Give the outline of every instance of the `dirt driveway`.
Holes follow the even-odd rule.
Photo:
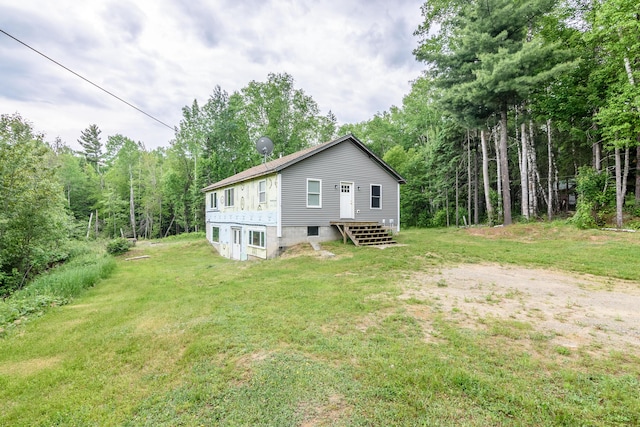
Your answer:
[[[487,319],[511,320],[531,324],[536,331],[550,337],[554,344],[568,348],[591,347],[607,351],[612,349],[640,354],[640,283],[610,279],[586,275],[575,275],[561,272],[486,264],[466,264],[442,268],[437,272],[422,272],[413,274],[407,282],[402,298],[429,301],[430,305],[407,304],[408,311],[415,316],[424,318],[424,310],[435,310],[464,327],[479,328],[486,327]]]

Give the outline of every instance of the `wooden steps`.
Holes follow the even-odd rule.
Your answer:
[[[341,233],[343,237],[343,242],[346,243],[348,237],[356,246],[383,245],[396,244],[389,230],[381,224],[374,222],[341,222],[335,221],[330,223],[331,225],[335,225]]]

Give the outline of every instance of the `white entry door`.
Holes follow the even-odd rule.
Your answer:
[[[340,182],[340,219],[354,219],[354,193],[353,189],[354,185],[352,182]]]
[[[242,239],[241,234],[242,228],[232,228],[232,238],[231,255],[231,259],[240,260],[241,252],[241,241]]]

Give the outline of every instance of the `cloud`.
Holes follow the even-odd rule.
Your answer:
[[[176,6],[185,19],[183,31],[192,33],[207,47],[212,48],[218,46],[223,37],[221,29],[223,28],[221,21],[218,15],[219,12],[210,6],[210,3],[200,0],[188,0],[190,1],[178,2]]]
[[[107,5],[104,15],[105,23],[113,28],[113,34],[122,37],[127,42],[133,42],[137,41],[144,28],[144,14],[135,4],[128,2],[115,2]]]
[[[242,89],[251,81],[266,81],[268,73],[289,73],[294,77],[296,89],[302,89],[316,101],[324,115],[331,109],[341,123],[364,121],[400,102],[410,88],[409,82],[420,74],[422,66],[415,61],[411,53],[416,44],[412,34],[421,21],[420,6],[423,0],[399,0],[392,3],[385,0],[315,0],[311,2],[297,2],[290,0],[231,0],[175,2],[171,0],[95,0],[84,2],[69,0],[31,0],[0,7],[0,27],[90,80],[172,126],[180,123],[182,107],[196,100],[203,105],[216,85],[229,93]],[[74,144],[81,130],[95,121],[106,136],[117,133],[142,141],[150,148],[168,144],[173,132],[10,39],[0,33],[0,113],[18,111],[38,129]]]

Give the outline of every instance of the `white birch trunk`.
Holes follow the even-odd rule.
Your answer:
[[[528,165],[528,148],[525,123],[521,123],[521,142],[519,152],[521,187],[521,215],[528,220],[530,219],[529,212],[530,212],[529,205]]]
[[[489,168],[489,163],[486,136],[486,130],[482,129],[480,134],[481,140],[482,161],[483,183],[485,198],[487,212],[489,225],[493,225],[494,220],[494,216],[493,207],[491,203],[490,196]]]
[[[539,182],[539,176],[537,164],[537,156],[534,144],[533,122],[530,119],[529,124],[529,136],[528,141],[529,145],[528,149],[529,159],[528,157],[529,165],[529,173],[528,177],[529,189],[529,195],[530,217],[537,217],[538,213],[538,207],[537,198],[538,188],[536,185],[536,177]]]
[[[553,181],[552,183],[553,175],[553,167],[552,146],[551,123],[551,119],[547,119],[547,137],[548,171],[547,198],[546,196],[547,208],[547,216],[549,221],[551,221],[553,214]]]
[[[623,166],[619,147],[615,147],[614,151],[615,163],[616,198],[616,226],[621,229],[623,225],[623,211],[624,201],[626,194],[626,181],[628,176],[629,164],[629,147],[625,148],[624,168]]]

